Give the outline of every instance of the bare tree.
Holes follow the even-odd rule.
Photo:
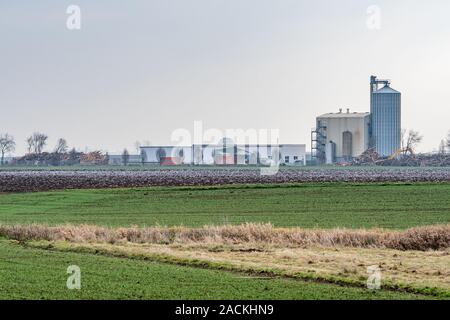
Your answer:
[[[31,136],[26,139],[28,154],[31,154],[33,150],[33,137]]]
[[[47,142],[48,136],[44,134],[38,132],[34,132],[31,136],[27,138],[28,147],[29,149],[29,153],[41,154]]]
[[[447,150],[450,150],[450,132],[449,130],[447,137],[445,141],[445,143]]]
[[[14,151],[15,149],[15,145],[16,145],[13,137],[7,133],[5,134],[0,135],[0,143],[1,161],[1,165],[5,164],[4,163],[4,159],[5,153]]]
[[[416,148],[418,144],[420,144],[424,137],[420,135],[418,131],[413,130],[409,130],[408,134],[406,134],[406,130],[402,129],[402,151],[403,155],[405,155],[409,153],[411,154],[415,152],[415,148]]]
[[[58,139],[54,152],[58,154],[60,154],[67,153],[68,149],[67,141],[65,139],[61,138],[59,139]]]
[[[35,135],[35,141],[36,149],[36,153],[41,154],[45,146],[47,143],[48,136],[44,134],[40,133],[39,133]]]
[[[122,154],[122,161],[125,166],[128,165],[130,156],[128,150],[126,149],[125,148]]]
[[[405,151],[407,148],[408,133],[407,129],[401,129],[401,147],[402,153],[405,153]]]
[[[141,153],[140,149],[141,151],[141,143],[138,141],[136,141],[134,145],[136,150],[136,154],[140,154]]]
[[[441,140],[438,150],[438,153],[441,154],[445,154],[446,152],[446,142],[443,138],[443,140]]]

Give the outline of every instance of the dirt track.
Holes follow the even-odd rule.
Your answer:
[[[334,168],[282,169],[275,175],[263,177],[258,169],[225,169],[176,169],[138,170],[121,171],[117,170],[89,171],[84,170],[74,171],[0,171],[0,192],[23,192],[65,189],[104,188],[156,186],[178,186],[211,185],[246,183],[284,183],[307,182],[450,182],[450,168],[352,168]]]

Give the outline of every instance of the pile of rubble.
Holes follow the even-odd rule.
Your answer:
[[[419,155],[415,157],[416,162],[421,166],[450,167],[450,154],[432,154],[430,155]]]
[[[354,159],[352,164],[355,165],[375,165],[380,162],[380,158],[377,152],[373,149],[368,149],[359,157]]]
[[[102,165],[108,164],[108,154],[103,154],[99,151],[97,151],[86,153],[73,151],[66,153],[51,153],[45,152],[38,154],[28,154],[22,157],[13,159],[11,163],[12,165],[51,166],[56,166],[75,165],[79,164]]]
[[[409,167],[450,167],[450,154],[420,154],[416,155],[408,153],[409,154],[402,154],[397,157],[392,158],[380,157],[374,149],[367,149],[360,157],[353,159],[352,165],[359,166],[369,165],[386,166]]]
[[[85,153],[81,153],[79,159],[80,159],[79,163],[83,165],[87,164],[94,165],[104,165],[108,164],[108,155],[103,154],[99,151],[93,151],[95,152]]]

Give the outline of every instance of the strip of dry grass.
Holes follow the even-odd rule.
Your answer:
[[[444,298],[450,298],[450,250],[444,251],[401,251],[389,249],[334,247],[283,248],[270,246],[260,247],[241,245],[216,246],[209,244],[172,244],[168,245],[154,244],[119,243],[114,244],[104,243],[76,243],[61,241],[28,242],[28,246],[54,250],[79,252],[106,255],[127,258],[148,260],[207,268],[243,272],[273,276],[277,276],[363,287],[367,286],[368,266],[377,266],[381,272],[382,277],[381,282],[383,289],[405,291],[424,294],[429,294]]]
[[[0,236],[24,242],[34,240],[81,242],[114,243],[130,242],[145,244],[179,244],[194,243],[224,245],[248,244],[269,245],[287,248],[317,246],[330,247],[385,248],[399,250],[416,250],[420,251],[435,250],[444,250],[450,247],[450,225],[441,225],[412,228],[404,231],[394,231],[378,229],[365,230],[339,229],[322,230],[324,229],[276,228],[269,224],[245,224],[236,226],[206,226],[202,228],[167,227],[133,228],[108,228],[84,225],[80,226],[67,225],[63,226],[28,225],[0,225]]]
[[[206,226],[202,228],[170,228],[162,227],[140,228],[107,228],[91,226],[0,225],[0,236],[45,249],[67,250],[159,261],[212,268],[221,268],[238,271],[251,272],[364,286],[367,278],[367,267],[375,265],[379,267],[383,276],[383,287],[390,289],[400,289],[423,293],[429,293],[444,297],[450,297],[450,225],[433,226],[413,228],[404,231],[335,229],[331,230],[323,230],[275,228],[269,224],[245,224],[237,226]]]

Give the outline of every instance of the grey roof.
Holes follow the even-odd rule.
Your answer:
[[[140,146],[140,149],[149,149],[166,148],[191,148],[191,146],[182,146],[166,145],[159,145],[157,146]]]
[[[223,144],[194,144],[190,146],[141,146],[140,149],[169,148],[189,148],[201,146],[206,147],[223,147]],[[291,146],[296,147],[300,146],[301,147],[307,146],[304,144],[297,144],[293,143],[281,144],[240,144],[231,143],[230,145],[235,145],[239,147],[249,146],[250,147],[258,147],[256,146],[264,147],[268,146],[281,147],[286,147]],[[121,158],[121,155],[117,155],[120,156]]]
[[[370,113],[368,112],[349,112],[351,113],[344,112],[341,112],[337,113],[330,113],[324,114],[318,117],[319,118],[363,118],[370,115]]]
[[[390,87],[390,86],[387,85],[382,88],[374,92],[375,94],[388,93],[393,93],[391,94],[397,93],[397,94],[401,92],[395,90]]]

